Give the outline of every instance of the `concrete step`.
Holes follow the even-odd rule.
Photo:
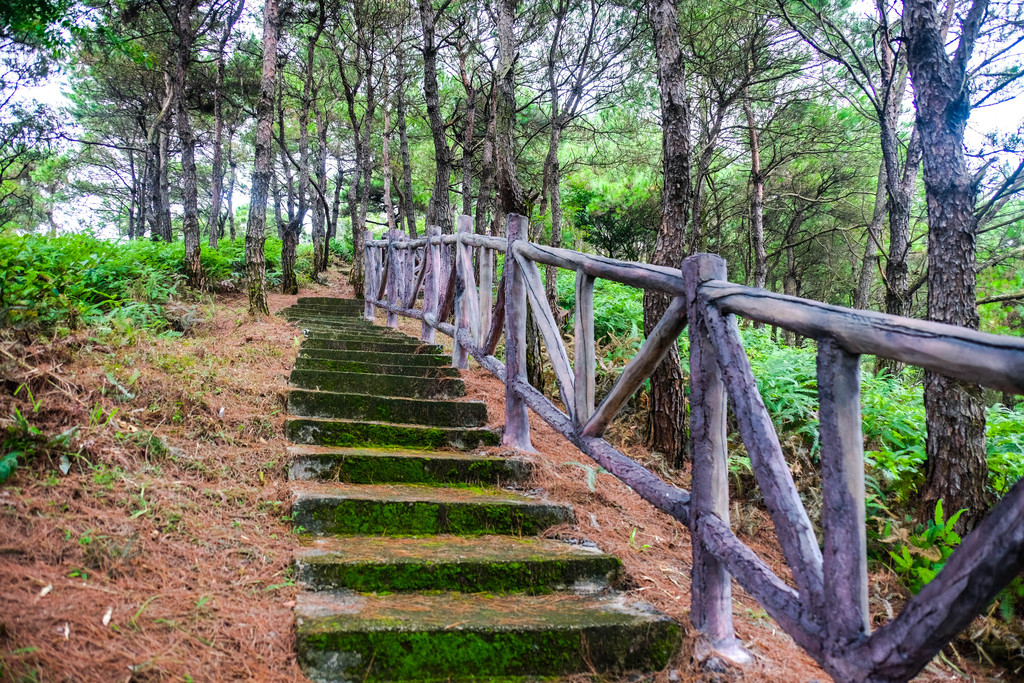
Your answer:
[[[455,594],[421,595],[396,594],[385,596],[325,592],[299,594],[296,615],[299,666],[314,681],[478,680],[490,677],[535,676],[560,676],[574,673],[621,674],[634,670],[651,671],[663,669],[680,644],[682,629],[667,617],[643,605],[624,601],[621,597],[585,597],[562,594],[536,596],[524,595]]]
[[[308,446],[295,446],[287,448],[290,459],[289,476],[290,480],[323,480],[357,484],[397,483],[502,485],[527,480],[531,471],[529,461],[522,458],[505,458],[451,451],[444,452],[399,450],[383,448],[339,448]]]
[[[432,354],[399,353],[366,351],[355,351],[320,349],[307,349],[303,346],[298,353],[300,358],[336,361],[352,361],[391,365],[446,366],[451,365],[451,357],[442,355]]]
[[[411,345],[423,342],[416,339],[396,333],[391,333],[376,329],[361,330],[357,329],[336,329],[330,330],[304,327],[305,341],[363,341],[371,343],[385,343]]]
[[[307,339],[302,345],[302,349],[307,351],[318,350],[351,350],[371,351],[381,353],[412,353],[441,355],[445,352],[442,346],[434,344],[425,344],[414,340],[404,341],[387,337],[372,337],[364,341],[356,339],[341,340],[327,339]]]
[[[384,397],[374,395],[293,389],[288,392],[287,409],[290,414],[300,417],[353,420],[364,420],[413,425],[428,425],[444,427],[479,427],[487,424],[487,410],[484,402],[431,400],[413,399],[401,397]]]
[[[315,296],[298,297],[296,305],[310,305],[335,307],[350,306],[358,306],[361,311],[364,304],[363,299],[335,297]]]
[[[305,356],[298,356],[294,368],[306,371],[322,371],[331,372],[396,375],[401,375],[429,378],[458,377],[458,370],[450,367],[403,363],[393,364],[353,360],[330,360]]]
[[[334,372],[319,370],[293,369],[288,382],[295,387],[305,389],[364,394],[375,394],[381,396],[399,396],[419,399],[448,398],[456,398],[466,395],[463,380],[453,377],[434,378],[347,372]]]
[[[514,592],[539,593],[561,590],[592,593],[606,589],[620,577],[622,566],[619,559],[603,553],[596,548],[556,540],[505,536],[401,538],[358,536],[344,539],[314,538],[295,556],[296,576],[305,588],[312,590],[347,589],[362,592],[432,591],[509,593]]]
[[[445,488],[427,485],[355,485],[306,481],[291,483],[294,495],[291,512],[293,524],[306,532],[321,535],[379,535],[412,536],[451,534],[472,536],[488,534],[535,535],[555,525],[574,522],[573,510],[569,507],[494,488]]]
[[[498,445],[500,441],[499,433],[486,428],[448,428],[416,425],[392,424],[381,422],[296,418],[285,420],[285,433],[287,438],[298,444],[343,447],[386,446],[429,450],[450,448],[461,450],[469,450],[480,447]]]

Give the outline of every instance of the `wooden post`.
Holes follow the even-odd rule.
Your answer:
[[[528,225],[527,217],[517,214],[508,214],[506,227],[507,245],[504,265],[505,285],[505,330],[506,396],[505,425],[502,441],[503,446],[530,452],[534,451],[530,438],[527,403],[514,391],[515,379],[527,384],[526,369],[526,315],[527,297],[523,275],[515,261],[513,249],[516,241],[526,238]]]
[[[573,365],[574,375],[575,411],[573,416],[578,430],[586,423],[594,412],[596,380],[595,375],[596,360],[595,353],[593,297],[595,278],[586,274],[580,268],[576,274],[575,292],[576,296],[575,317],[575,345]]]
[[[748,663],[751,658],[735,637],[732,618],[731,578],[724,564],[704,545],[696,531],[703,515],[718,516],[728,529],[729,506],[726,422],[727,395],[715,350],[708,333],[702,302],[696,294],[702,282],[713,279],[726,280],[725,262],[720,258],[709,254],[698,254],[683,260],[682,271],[687,293],[690,347],[690,429],[692,445],[691,507],[690,528],[695,537],[692,542],[693,562],[691,589],[691,621],[704,638],[704,652],[698,651],[698,657],[705,658],[711,654],[708,649],[737,663]]]
[[[389,268],[387,294],[388,303],[392,305],[398,304],[401,300],[401,285],[402,279],[401,264],[401,260],[394,245],[396,237],[395,230],[387,230],[388,248],[388,258]],[[386,322],[388,327],[394,328],[398,327],[398,315],[389,309]]]
[[[487,248],[480,248],[479,255],[479,303],[478,308],[480,317],[478,328],[480,335],[478,339],[478,344],[482,344],[490,328],[493,298],[494,250]]]
[[[823,562],[824,588],[829,604],[826,614],[828,639],[832,648],[842,651],[869,633],[868,588],[862,419],[861,414],[859,357],[840,348],[834,339],[826,338],[818,341],[817,372],[819,403],[823,497],[822,517],[824,536]]]
[[[471,325],[469,313],[468,298],[475,294],[467,289],[467,263],[471,265],[471,260],[466,257],[467,246],[461,242],[461,235],[471,232],[472,218],[460,215],[457,220],[457,236],[458,240],[455,245],[455,284],[454,319],[455,335],[453,335],[453,344],[452,367],[463,369],[468,369],[468,351],[459,339],[459,330],[471,330]]]
[[[372,299],[376,293],[379,282],[380,275],[378,269],[380,264],[376,262],[377,252],[376,247],[369,245],[373,237],[371,230],[365,230],[364,235],[364,268],[366,275],[366,282],[364,286],[364,318],[371,322],[375,320],[375,309]]]
[[[424,301],[423,309],[424,313],[424,319],[421,330],[421,340],[429,344],[433,344],[435,340],[435,330],[426,320],[428,315],[436,319],[438,312],[438,276],[440,265],[440,244],[435,245],[431,243],[432,238],[440,236],[440,229],[437,225],[427,227],[428,241],[425,247],[424,256],[426,260],[425,268]]]

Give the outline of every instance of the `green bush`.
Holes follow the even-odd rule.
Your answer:
[[[184,295],[184,247],[182,242],[168,243],[147,241],[115,242],[84,234],[50,237],[35,235],[0,234],[0,325],[17,329],[65,326],[73,329],[98,324],[112,316],[129,320],[141,326],[163,329],[171,327],[165,307],[172,299]],[[244,279],[244,240],[222,240],[217,250],[205,248],[200,252],[203,267],[211,282]],[[269,280],[279,276],[281,240],[268,239],[265,247]]]

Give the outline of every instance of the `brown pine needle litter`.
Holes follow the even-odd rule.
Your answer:
[[[20,443],[32,454],[19,457],[20,468],[0,487],[0,681],[304,681],[296,665],[292,615],[296,592],[289,563],[299,543],[289,524],[283,428],[285,386],[301,340],[301,330],[278,317],[250,320],[244,296],[220,295],[195,307],[200,323],[179,339],[128,329],[76,331],[58,340],[21,334],[0,336],[0,429],[17,426],[16,412],[34,429]],[[623,590],[663,610],[688,627],[690,544],[688,530],[653,508],[531,415],[537,466],[531,489],[574,506],[578,524],[551,529],[552,537],[592,542],[623,560],[627,573]],[[755,654],[755,665],[743,671],[711,672],[692,661],[692,630],[676,660],[653,681],[808,681],[827,677],[738,587],[734,612],[738,635]],[[786,576],[768,517],[754,505],[744,505],[733,527],[781,576]],[[464,375],[469,399],[486,401],[493,426],[503,422],[504,386],[474,364]],[[886,575],[875,577],[872,600],[877,612],[900,608],[895,583]],[[953,680],[955,666],[972,676],[981,667],[952,653],[950,664],[936,663],[922,680]],[[688,478],[634,445],[627,452],[683,487]],[[331,273],[328,286],[309,286],[302,295],[352,296],[340,273]],[[272,311],[294,304],[295,296],[271,295]],[[420,322],[403,319],[401,329],[418,337]]]

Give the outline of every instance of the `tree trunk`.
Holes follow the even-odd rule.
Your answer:
[[[256,113],[256,138],[254,148],[254,167],[251,186],[252,190],[245,244],[247,282],[251,316],[269,315],[267,299],[264,246],[266,235],[266,211],[272,171],[271,164],[273,137],[272,133],[277,59],[277,45],[280,28],[278,9],[278,0],[265,0],[263,32],[263,51],[262,74]]]
[[[651,263],[676,268],[681,268],[692,197],[690,179],[691,147],[689,135],[690,120],[686,89],[685,68],[680,48],[678,16],[674,0],[649,0],[647,11],[653,33],[657,62],[663,135],[662,148],[663,180],[662,215]],[[677,346],[672,344],[668,355],[651,376],[651,395],[648,440],[649,447],[666,455],[671,463],[680,464],[684,458],[685,440],[683,378]],[[668,307],[669,296],[649,290],[644,293],[644,334],[649,335]]]
[[[183,221],[182,225],[185,254],[185,274],[189,286],[199,289],[206,286],[201,260],[200,231],[198,207],[197,171],[195,159],[195,141],[187,97],[187,75],[195,36],[191,25],[194,2],[182,2],[178,9],[178,24],[176,28],[178,43],[176,49],[174,75],[172,80],[175,92],[177,132],[181,149],[181,162],[182,168],[181,185],[183,209]]]
[[[216,250],[219,230],[222,224],[221,215],[223,176],[223,92],[226,67],[225,49],[233,27],[240,15],[245,0],[239,0],[226,20],[220,40],[216,63],[216,72],[214,94],[214,131],[211,188],[211,205],[208,225],[209,235],[209,247]]]
[[[964,154],[964,133],[970,112],[970,86],[966,68],[988,6],[988,0],[975,0],[962,20],[961,34],[952,60],[946,53],[942,22],[933,3],[926,0],[904,0],[904,17],[909,67],[914,88],[917,128],[920,132],[928,213],[928,318],[977,330],[979,321],[976,305],[976,190]],[[987,486],[988,474],[985,443],[985,416],[980,387],[926,372],[924,393],[927,427],[925,505],[930,506],[942,499],[948,516],[964,508],[958,527],[962,530],[972,529],[983,517],[991,501]]]
[[[397,111],[401,159],[403,171],[402,208],[408,233],[412,239],[417,237],[415,210],[413,202],[412,173],[407,128],[407,110],[405,98],[406,76],[404,61],[404,52],[400,50],[397,59],[398,82],[396,107]]]
[[[173,233],[170,206],[169,158],[170,152],[170,122],[165,120],[159,134],[159,162],[158,171],[159,175],[158,184],[158,207],[157,214],[160,226],[162,240],[169,243],[173,241]]]
[[[481,161],[479,192],[475,209],[474,230],[478,235],[488,233],[487,222],[488,211],[491,207],[495,174],[494,159],[494,144],[496,115],[495,111],[497,91],[494,81],[492,81],[487,107],[487,116]],[[492,225],[491,234],[497,234]]]
[[[463,133],[461,166],[462,170],[461,193],[463,215],[472,215],[472,203],[471,188],[475,117],[478,90],[474,87],[472,75],[466,69],[466,54],[461,54],[460,59],[460,73],[466,96],[466,110],[465,125]]]
[[[309,203],[310,189],[310,174],[309,113],[316,95],[314,88],[315,48],[326,23],[326,15],[321,2],[319,20],[312,34],[307,40],[306,58],[303,64],[304,75],[300,109],[298,120],[299,128],[299,174],[295,214],[291,213],[292,201],[289,201],[289,221],[282,244],[282,293],[291,295],[298,294],[298,282],[295,270],[297,248]],[[283,120],[281,130],[281,144],[283,153],[285,141]],[[288,172],[289,194],[291,196],[291,176]],[[287,162],[283,157],[281,162],[287,166]]]
[[[317,134],[316,180],[319,190],[314,196],[312,222],[313,261],[311,274],[315,277],[327,269],[327,252],[325,246],[327,227],[327,208],[325,202],[327,190],[327,168],[326,164],[328,152],[327,139],[327,125],[325,119],[325,113],[319,108],[315,108],[315,122]]]
[[[853,303],[854,308],[867,309],[869,305],[870,290],[874,277],[878,248],[880,242],[882,221],[885,215],[886,199],[886,183],[885,166],[884,162],[880,164],[872,217],[867,230],[866,242]]]
[[[748,139],[751,155],[750,181],[751,185],[750,211],[751,219],[751,241],[753,253],[753,287],[764,289],[767,275],[767,256],[764,233],[764,201],[765,179],[762,173],[759,135],[753,113],[751,102],[748,95],[744,92],[743,106],[748,128]]]
[[[439,96],[437,61],[438,48],[436,44],[435,33],[437,16],[430,0],[418,0],[423,35],[424,85],[425,102],[435,151],[435,177],[426,217],[426,226],[439,226],[443,233],[453,233],[453,226],[449,193],[449,186],[453,163],[452,154],[447,142],[444,119],[442,115]]]
[[[230,232],[230,238],[233,243],[236,238],[236,233],[235,218],[233,204],[233,193],[235,188],[237,164],[232,155],[232,145],[233,131],[230,132],[228,143],[228,164],[230,171],[228,189],[226,195],[226,200],[227,204],[226,209]]]

